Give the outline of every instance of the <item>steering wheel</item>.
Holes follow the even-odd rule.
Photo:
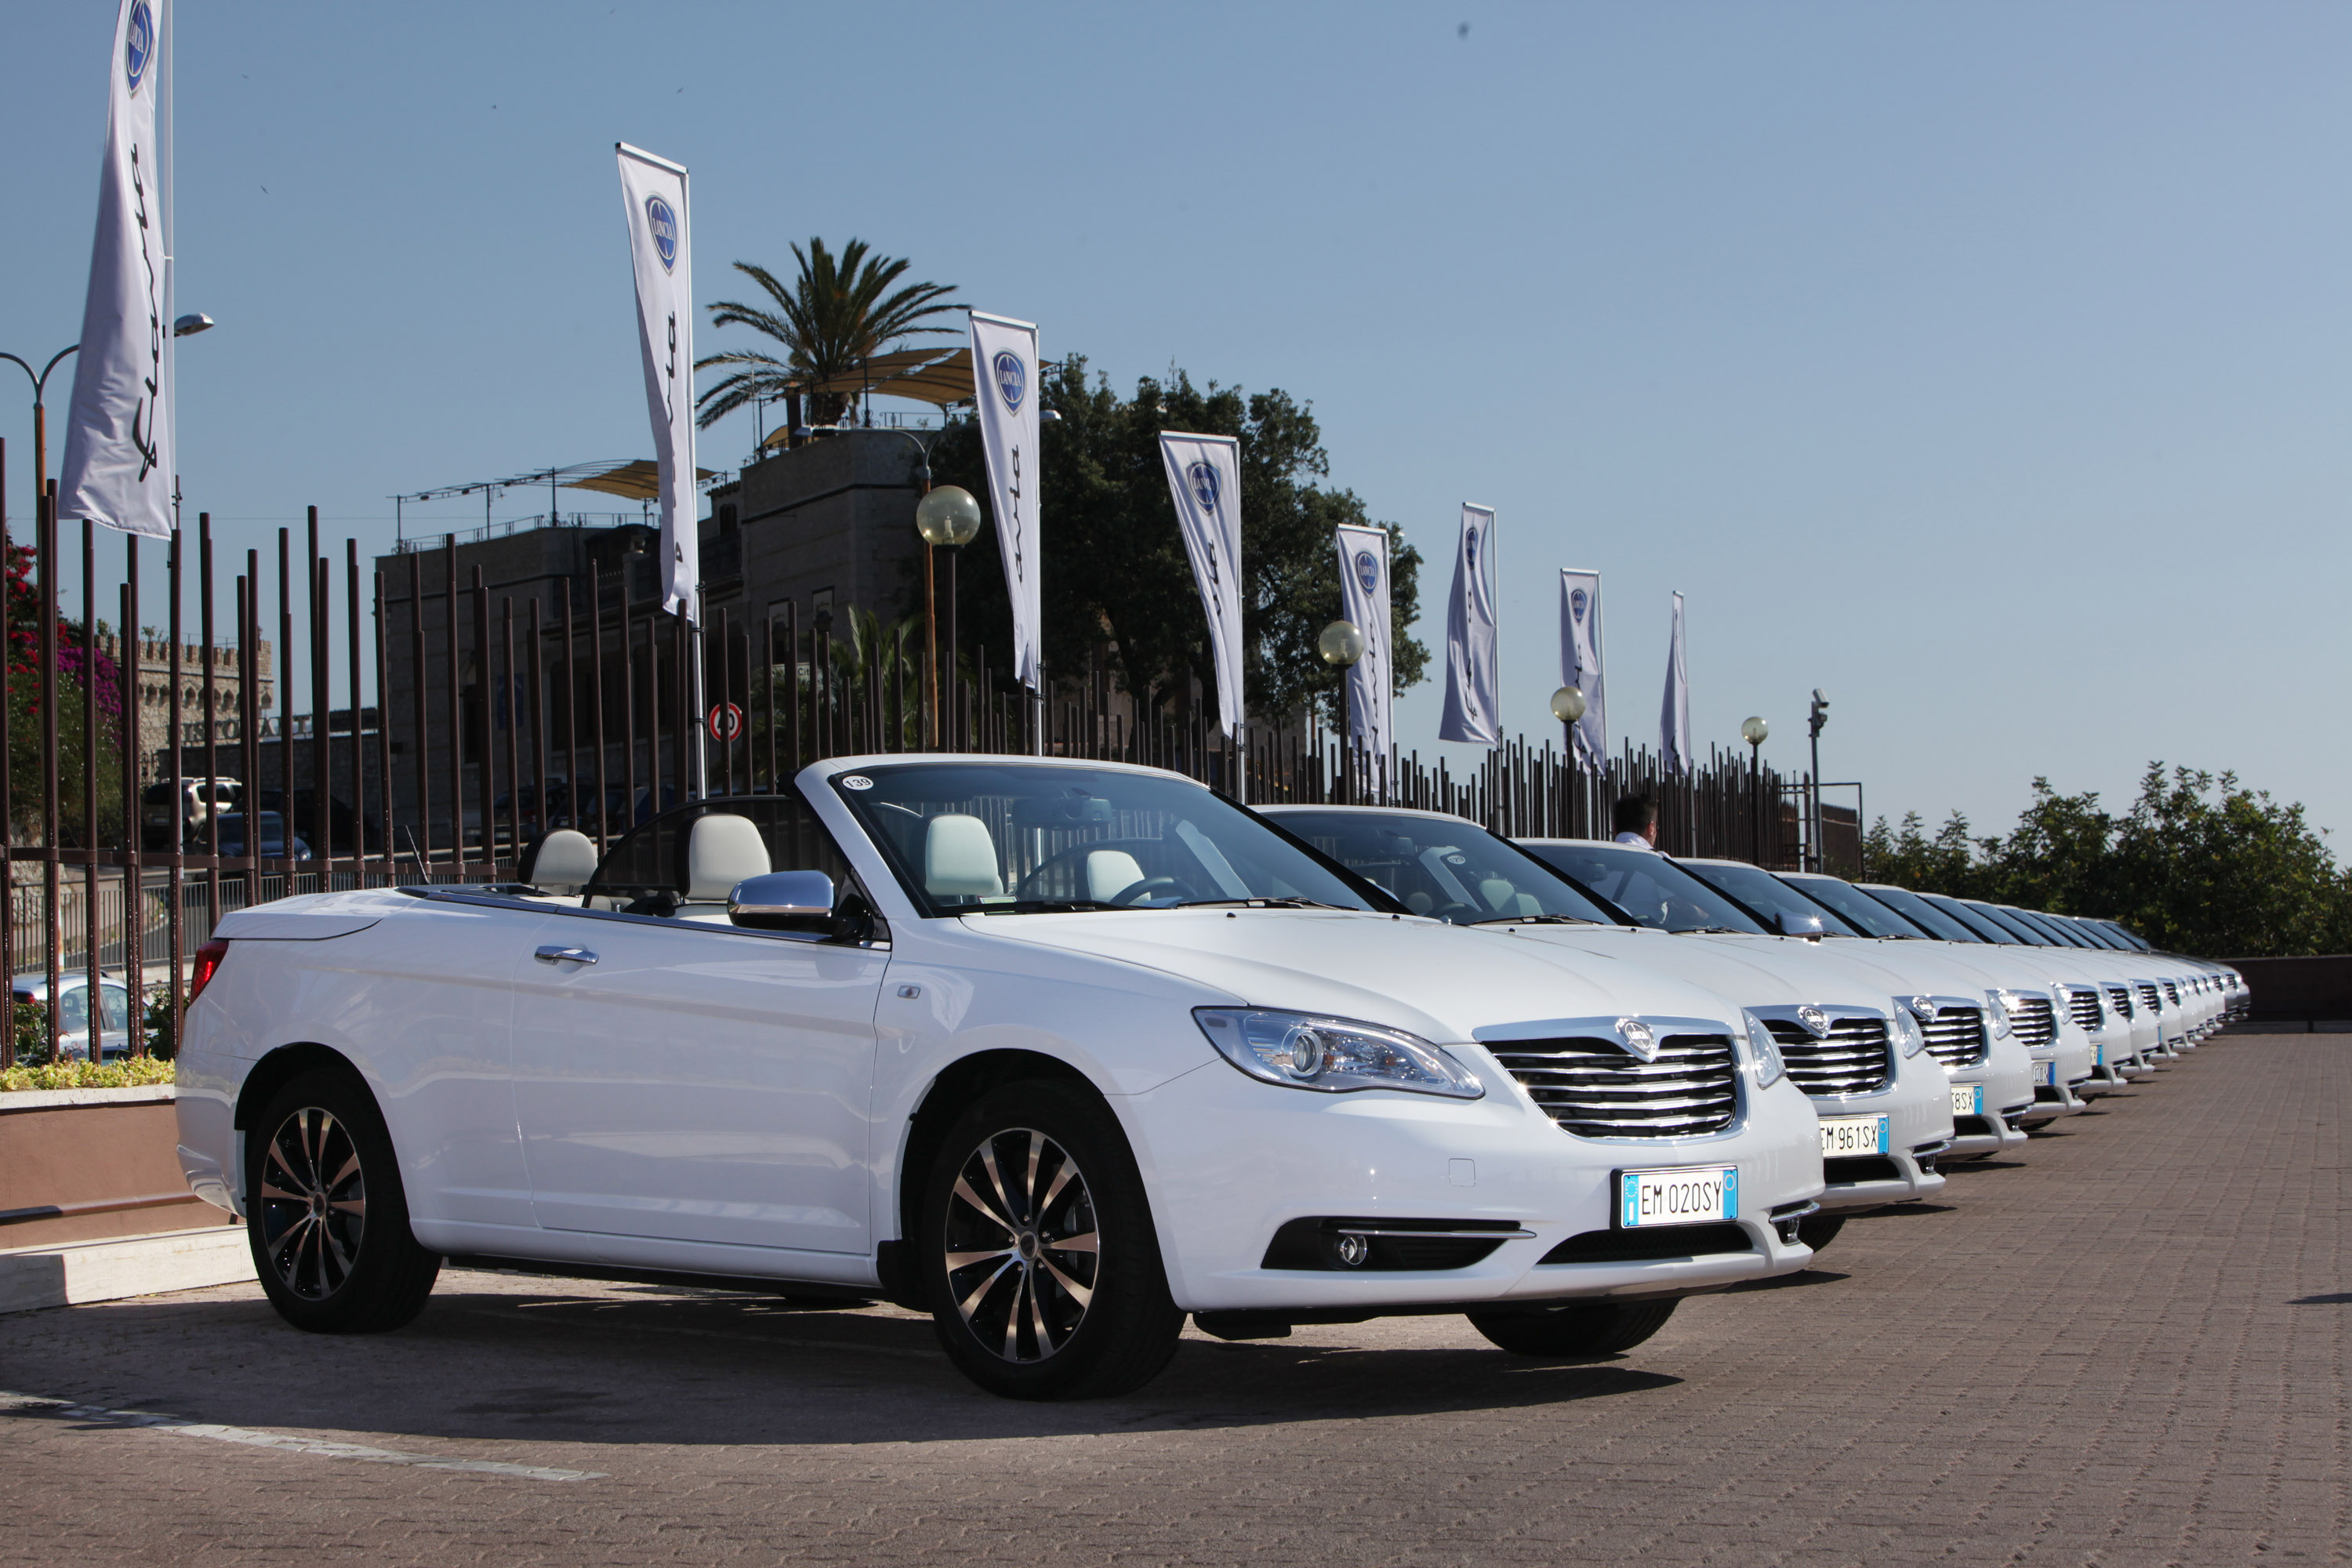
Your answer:
[[[1148,896],[1178,890],[1187,899],[1197,898],[1198,894],[1190,885],[1172,876],[1148,877],[1111,896],[1108,902],[1123,907],[1132,907]]]

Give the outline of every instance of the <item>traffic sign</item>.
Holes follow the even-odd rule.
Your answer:
[[[738,738],[743,733],[745,718],[742,708],[732,703],[722,703],[712,707],[707,718],[707,729],[712,739],[725,742]]]

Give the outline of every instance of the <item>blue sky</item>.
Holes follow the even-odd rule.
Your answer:
[[[1421,634],[1442,638],[1445,561],[1462,500],[1498,510],[1507,715],[1538,731],[1556,678],[1557,565],[1603,570],[1613,721],[1654,742],[1671,589],[1688,595],[1695,731],[1728,744],[1748,712],[1773,721],[1768,758],[1798,764],[1811,687],[1832,699],[1824,770],[1867,782],[1869,808],[2008,824],[2035,773],[2120,802],[2151,757],[2226,768],[2352,828],[2343,514],[2352,486],[2352,221],[2342,169],[2352,135],[2352,10],[2318,5],[805,6],[669,4],[307,6],[190,4],[177,44],[180,303],[222,323],[183,351],[180,436],[184,489],[238,551],[318,503],[335,535],[389,542],[392,492],[648,449],[612,142],[627,139],[692,166],[698,293],[720,298],[736,258],[787,268],[792,239],[860,236],[980,307],[1039,321],[1047,354],[1083,352],[1118,385],[1165,369],[1313,400],[1339,481],[1433,557]],[[10,7],[0,138],[9,230],[0,347],[43,359],[77,332],[94,200],[112,0]],[[14,519],[29,496],[29,400],[0,389]],[[1432,752],[1439,703],[1427,685],[1400,703],[1401,740]],[[748,420],[706,437],[706,466],[733,467],[751,444]]]

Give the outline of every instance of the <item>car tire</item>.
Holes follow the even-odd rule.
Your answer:
[[[1057,1080],[1005,1085],[985,1095],[952,1126],[923,1186],[919,1266],[940,1343],[960,1370],[984,1390],[1010,1398],[1052,1400],[1110,1396],[1134,1390],[1160,1372],[1174,1352],[1185,1317],[1171,1299],[1142,1181],[1117,1119],[1091,1090]]]
[[[320,1333],[377,1333],[404,1327],[424,1310],[442,1259],[418,1244],[409,1227],[404,1190],[390,1139],[370,1092],[349,1070],[315,1069],[299,1074],[274,1094],[247,1135],[247,1234],[257,1277],[277,1312],[296,1328]]]
[[[1798,1239],[1817,1253],[1825,1248],[1840,1234],[1849,1217],[1845,1215],[1815,1213],[1801,1219],[1798,1225]]]
[[[1548,1309],[1494,1309],[1467,1313],[1471,1325],[1496,1346],[1519,1354],[1557,1359],[1595,1359],[1621,1352],[1647,1341],[1667,1322],[1679,1301],[1673,1300],[1623,1303],[1580,1303]]]

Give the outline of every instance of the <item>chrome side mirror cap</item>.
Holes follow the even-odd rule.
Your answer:
[[[743,879],[731,889],[727,904],[731,923],[753,929],[799,931],[829,936],[834,931],[835,891],[831,879],[819,871],[798,870],[770,873]]]

